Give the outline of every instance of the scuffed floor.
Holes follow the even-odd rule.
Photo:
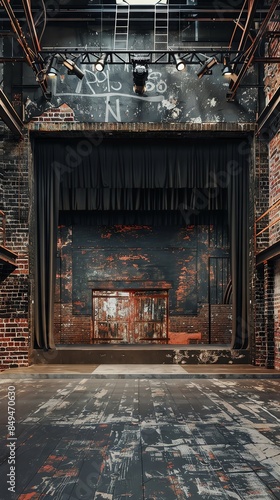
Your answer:
[[[12,498],[23,500],[43,499],[68,500],[86,499],[127,500],[242,499],[266,500],[280,497],[280,405],[279,380],[240,380],[132,379],[91,379],[86,377],[82,379],[0,379],[1,426],[0,469],[1,481],[0,498],[4,500]],[[7,386],[15,386],[16,402],[16,496],[8,491],[6,481],[9,470],[7,440]]]

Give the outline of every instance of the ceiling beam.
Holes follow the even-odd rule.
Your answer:
[[[241,82],[246,74],[248,69],[253,62],[255,53],[258,47],[261,40],[264,36],[267,29],[268,25],[272,18],[272,17],[279,6],[279,0],[272,0],[272,2],[268,12],[258,31],[256,36],[250,47],[245,51],[244,55],[240,58],[240,62],[242,62],[242,65],[236,78],[232,83],[230,87],[230,95],[229,100],[234,100],[234,98]]]
[[[225,55],[230,56],[234,59],[239,55],[243,55],[237,50],[228,50],[227,47],[219,48],[214,47],[206,49],[206,47],[198,47],[194,49],[188,50],[182,47],[166,51],[158,50],[106,50],[101,48],[97,53],[96,48],[74,48],[70,49],[65,47],[45,47],[39,53],[45,58],[48,56],[60,56],[66,58],[79,59],[79,64],[94,64],[100,58],[101,54],[107,54],[107,64],[127,64],[132,63],[132,57],[136,54],[150,56],[149,64],[174,64],[174,55],[176,54],[185,59],[186,64],[200,64],[204,62],[207,57],[218,56],[218,62],[222,63]],[[276,63],[280,62],[280,57],[267,57],[254,59],[254,61],[264,63]],[[166,61],[164,59],[168,56]]]
[[[248,38],[250,34],[250,31],[252,27],[254,20],[255,15],[259,1],[260,0],[246,0],[247,3],[248,1],[248,11],[246,20],[245,24],[239,44],[238,50],[242,51],[245,49]]]
[[[23,129],[24,125],[11,103],[4,93],[0,87],[0,116],[3,121],[14,134],[18,137],[23,138]]]
[[[280,127],[280,88],[278,88],[271,99],[262,112],[259,116],[257,121],[258,127],[257,133],[262,140],[266,141],[270,141],[275,134],[279,131]]]
[[[18,43],[22,48],[24,52],[27,62],[32,69],[36,75],[36,80],[40,72],[44,69],[43,62],[40,57],[38,53],[38,48],[40,48],[40,44],[37,45],[37,34],[36,37],[32,27],[32,20],[30,19],[32,34],[31,32],[30,35],[33,41],[34,47],[34,52],[27,42],[27,41],[20,24],[10,4],[10,0],[0,0],[10,20],[11,26],[17,38]],[[38,78],[38,82],[42,90],[44,95],[47,93],[47,85],[46,81]],[[34,29],[36,33],[36,31],[34,25]]]
[[[41,48],[36,29],[32,13],[30,4],[30,0],[22,0],[23,5],[25,13],[26,21],[28,25],[30,36],[33,44],[33,48],[35,53],[37,55]]]

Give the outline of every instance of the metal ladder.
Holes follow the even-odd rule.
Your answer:
[[[116,5],[115,23],[114,34],[114,50],[118,51],[119,50],[128,50],[128,39],[129,29],[130,7],[128,3],[123,5]]]
[[[164,4],[158,3],[155,5],[154,22],[154,50],[158,50],[163,52],[167,52],[168,48],[168,41],[169,19],[169,8],[168,3]],[[167,62],[167,54],[162,60],[163,62]]]

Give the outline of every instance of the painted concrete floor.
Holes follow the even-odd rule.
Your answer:
[[[8,378],[9,370],[0,377],[0,454],[1,500],[16,499],[24,500],[43,499],[67,500],[88,499],[103,500],[247,499],[251,498],[255,500],[280,499],[280,406],[279,379],[222,379],[148,378],[142,377],[126,379],[114,378],[102,379],[90,378],[85,372],[83,378],[35,378]],[[10,460],[15,458],[16,494],[8,491],[7,474],[11,472]],[[8,396],[10,400],[10,417],[15,415],[15,436],[11,437],[12,427],[8,428]]]

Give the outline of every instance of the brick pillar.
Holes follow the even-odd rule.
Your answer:
[[[274,368],[274,266],[272,262],[265,262],[264,265],[264,324],[265,328],[266,350],[266,355],[265,366],[268,368]]]
[[[252,363],[257,366],[265,366],[266,356],[266,341],[265,334],[264,305],[264,266],[262,265],[257,267],[256,271],[255,280],[255,335],[252,341]]]
[[[274,338],[275,346],[275,368],[280,370],[280,260],[278,259],[274,265],[274,330],[275,340]]]
[[[264,366],[267,368],[274,368],[274,266],[272,262],[266,262],[262,265],[258,266],[255,279],[255,338],[252,347],[252,360],[254,365],[259,366]]]
[[[6,213],[6,247],[18,256],[15,267],[2,262],[0,266],[0,341],[1,347],[0,370],[10,367],[27,366],[29,354],[29,282],[28,278],[29,272],[29,206],[30,202],[28,156],[28,137],[23,141],[14,140],[9,131],[4,130],[0,142],[1,161],[0,178],[1,191],[2,195],[1,202],[1,209]]]
[[[266,366],[266,338],[264,318],[265,303],[264,296],[264,265],[256,267],[255,274],[252,278],[252,292],[251,299],[254,312],[254,332],[251,337],[251,347],[252,363],[257,366]],[[269,173],[268,150],[268,146],[260,141],[259,139],[255,139],[255,172],[252,180],[253,190],[250,194],[252,200],[254,200],[255,219],[261,216],[269,207]],[[267,230],[262,235],[257,238],[255,242],[255,249],[256,253],[266,248],[269,243],[269,234]],[[266,227],[269,221],[268,215],[257,224],[256,230],[257,232]]]
[[[255,143],[255,153],[256,157],[255,172],[255,195],[253,199],[255,200],[255,219],[258,219],[262,214],[266,212],[269,207],[269,197],[270,193],[269,186],[269,153],[267,144],[256,140]],[[269,231],[265,230],[256,240],[256,248],[257,252],[267,248],[269,241]],[[257,233],[267,226],[269,222],[269,216],[267,215],[258,222],[256,229]]]

